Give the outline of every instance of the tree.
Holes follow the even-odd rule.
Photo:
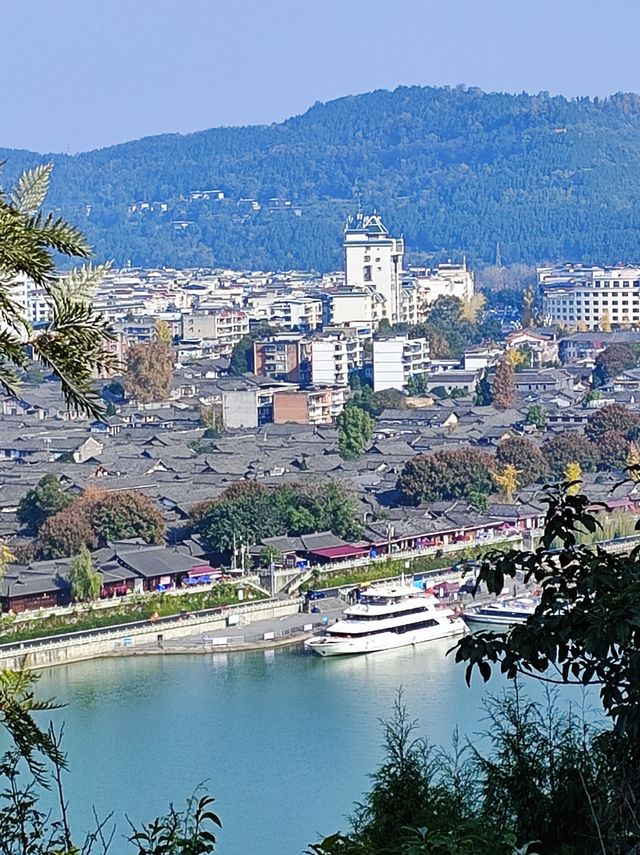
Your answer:
[[[604,434],[610,431],[617,431],[625,436],[640,425],[640,414],[631,411],[622,404],[614,403],[597,409],[589,418],[585,427],[585,434],[591,441],[598,443]]]
[[[611,333],[611,322],[609,313],[607,309],[604,309],[600,317],[600,322],[599,326],[601,331],[607,333]]]
[[[233,347],[231,356],[230,367],[230,373],[237,375],[254,372],[254,342],[279,332],[278,329],[267,324],[261,324],[246,335]]]
[[[416,375],[411,375],[408,379],[406,386],[407,394],[411,396],[425,396],[427,393],[428,379],[428,375],[422,374],[418,374]]]
[[[102,410],[98,399],[92,391],[92,377],[118,369],[118,362],[109,351],[108,343],[113,337],[108,321],[93,311],[91,300],[108,266],[86,265],[62,277],[56,274],[55,253],[70,257],[89,258],[90,248],[81,232],[61,218],[40,211],[48,190],[52,164],[46,164],[23,173],[10,195],[0,194],[0,307],[3,328],[0,337],[0,386],[10,395],[18,394],[19,384],[17,370],[25,370],[33,359],[49,370],[60,380],[62,393],[68,406],[75,411],[99,416]],[[51,314],[51,320],[36,330],[24,316],[22,308],[12,291],[16,278],[25,275],[41,288]]]
[[[42,559],[66,557],[80,553],[83,546],[93,549],[113,541],[138,537],[149,543],[161,543],[164,531],[164,522],[160,510],[150,498],[137,491],[104,492],[97,490],[86,490],[84,494],[75,499],[72,504],[47,519],[40,529],[37,541],[37,556]]]
[[[493,401],[491,386],[488,379],[487,371],[484,370],[476,386],[474,397],[474,404],[477,406],[489,406]]]
[[[173,375],[174,354],[170,344],[159,338],[147,343],[137,343],[131,346],[127,353],[127,364],[124,382],[129,398],[140,403],[146,403],[166,400],[170,394]]]
[[[34,488],[27,491],[20,501],[16,513],[16,517],[30,535],[35,535],[48,518],[69,506],[74,500],[72,496],[64,492],[57,476],[49,473],[43,477]]]
[[[339,446],[340,455],[346,459],[353,459],[361,456],[373,434],[374,422],[370,415],[358,406],[349,402],[337,418],[336,422],[338,430]]]
[[[516,391],[513,366],[507,358],[503,357],[497,367],[494,377],[492,388],[492,393],[493,405],[498,409],[503,410],[508,409],[514,405],[516,400]]]
[[[635,442],[630,442],[626,465],[630,479],[635,482],[640,482],[640,450]]]
[[[518,470],[520,483],[524,486],[539,480],[546,476],[548,472],[548,466],[545,457],[539,448],[532,441],[525,437],[513,436],[501,441],[497,446],[496,455],[497,462],[504,465],[511,464]]]
[[[460,498],[470,499],[477,494],[488,495],[492,489],[492,474],[495,469],[495,460],[490,454],[473,449],[444,449],[432,454],[421,454],[406,462],[397,482],[397,488],[408,503],[417,504],[423,499],[427,502]]]
[[[582,470],[578,462],[568,462],[565,467],[564,475],[565,481],[568,484],[567,489],[567,495],[577,495],[579,491],[582,478]]]
[[[597,356],[595,366],[593,373],[593,382],[594,386],[601,386],[608,380],[616,377],[623,372],[636,367],[638,356],[637,348],[623,343],[616,343],[608,346]]]
[[[162,513],[156,504],[149,497],[138,491],[131,490],[100,494],[97,498],[90,500],[88,511],[91,527],[102,544],[124,539],[140,538],[147,543],[162,543],[165,526]]]
[[[597,518],[589,511],[590,499],[583,495],[571,495],[562,486],[549,488],[546,497],[547,511],[541,545],[533,552],[514,550],[493,552],[486,555],[479,572],[479,579],[493,594],[503,590],[506,578],[521,573],[542,590],[540,604],[524,624],[503,632],[478,632],[464,638],[457,644],[456,661],[468,663],[466,673],[468,682],[476,666],[485,681],[490,677],[493,665],[499,663],[501,670],[510,680],[521,674],[551,682],[598,686],[604,714],[611,718],[614,728],[609,735],[609,751],[617,744],[618,760],[629,775],[627,779],[620,768],[620,789],[629,804],[637,804],[640,785],[640,672],[638,665],[640,642],[640,589],[638,585],[637,566],[640,548],[636,546],[629,554],[607,552],[597,544],[585,545],[577,542],[580,531],[595,532],[600,528]],[[619,805],[632,822],[638,822],[623,806]],[[624,792],[627,787],[634,787],[635,791]]]
[[[89,550],[84,545],[72,563],[68,578],[71,588],[73,600],[77,602],[90,602],[95,600],[99,597],[102,585],[102,576],[94,567]]]
[[[600,468],[605,469],[613,469],[617,470],[625,468],[631,444],[621,432],[612,430],[603,434],[598,441],[598,448],[600,455]]]
[[[85,545],[91,550],[98,547],[98,539],[85,513],[79,513],[75,502],[67,508],[51,516],[44,522],[39,531],[36,543],[36,554],[39,559],[47,560],[66,557],[78,554]]]
[[[163,320],[157,320],[155,327],[155,337],[156,339],[165,343],[171,345],[173,338],[169,324]]]
[[[502,493],[507,503],[512,503],[515,494],[518,488],[518,477],[520,473],[513,464],[508,463],[501,472],[493,474],[493,480]]]
[[[583,434],[577,431],[566,431],[552,437],[544,442],[542,446],[542,451],[547,461],[550,470],[553,476],[562,479],[565,468],[568,463],[580,461],[583,471],[590,472],[596,471],[600,458],[597,446],[589,441]]]
[[[528,407],[526,418],[526,423],[534,426],[539,430],[545,430],[547,421],[543,407],[539,404],[535,404]]]
[[[260,564],[264,567],[270,567],[282,562],[282,554],[278,549],[272,546],[264,546],[260,553]]]

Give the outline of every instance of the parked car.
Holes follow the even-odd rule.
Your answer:
[[[327,594],[325,592],[312,590],[311,589],[306,592],[306,600],[318,600],[326,598]]]

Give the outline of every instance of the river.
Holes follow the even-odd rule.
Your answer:
[[[348,828],[345,816],[369,786],[368,776],[381,758],[381,719],[389,718],[400,686],[411,716],[419,720],[421,732],[437,745],[449,746],[454,727],[472,740],[481,739],[484,713],[482,702],[488,691],[498,692],[505,685],[499,676],[493,677],[487,690],[476,677],[470,690],[464,682],[464,668],[445,655],[452,641],[448,640],[373,655],[338,659],[321,659],[296,648],[267,652],[112,659],[63,666],[42,673],[38,694],[54,696],[68,706],[56,717],[65,721],[65,746],[69,756],[67,792],[76,829],[90,826],[93,805],[101,815],[113,810],[121,820],[111,855],[130,852],[123,840],[125,812],[136,821],[153,818],[173,800],[177,805],[201,782],[205,782],[223,823],[217,850],[223,855],[297,855],[320,836]]]

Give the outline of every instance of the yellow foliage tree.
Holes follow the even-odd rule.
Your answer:
[[[169,324],[163,320],[157,320],[155,327],[155,339],[166,343],[170,345],[172,342],[172,336]]]
[[[514,369],[525,362],[525,356],[520,348],[515,347],[511,348],[507,352],[507,358],[511,364]]]
[[[599,325],[602,332],[611,333],[611,322],[609,312],[605,309],[602,313],[600,317],[600,321]]]
[[[564,475],[564,480],[572,485],[567,490],[568,495],[576,495],[578,492],[581,484],[582,470],[579,463],[575,462],[568,462],[565,468]]]
[[[512,503],[519,484],[518,479],[520,472],[513,464],[506,464],[501,473],[496,473],[492,476],[495,483],[499,488],[507,503]]]
[[[478,316],[486,303],[486,299],[484,295],[478,292],[469,300],[463,303],[462,309],[462,313],[465,319],[474,324]]]
[[[629,478],[635,482],[640,482],[640,450],[635,442],[631,442],[629,448],[626,464],[629,471]]]

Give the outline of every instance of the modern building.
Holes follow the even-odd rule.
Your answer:
[[[429,345],[426,339],[421,338],[411,339],[405,335],[380,338],[373,341],[373,374],[374,392],[392,388],[402,391],[411,376],[427,374],[430,366]]]
[[[254,342],[254,373],[259,376],[269,376],[281,381],[303,384],[309,382],[309,346],[302,335],[289,335],[284,334],[271,336],[267,339]]]
[[[348,223],[344,231],[345,279],[347,291],[372,291],[383,299],[373,302],[373,320],[377,325],[383,318],[394,324],[401,320],[401,301],[404,247],[404,239],[392,237],[378,214],[364,216],[360,213],[354,222]],[[334,308],[334,323],[341,323],[338,319]],[[368,319],[358,318],[362,322]]]
[[[301,390],[288,390],[276,391],[273,396],[273,423],[278,424],[294,423],[314,425],[331,424],[343,410],[349,394],[348,386],[332,387],[328,386]]]
[[[203,313],[197,312],[182,315],[182,338],[191,340],[196,339],[210,339],[215,341],[224,349],[231,350],[235,344],[249,332],[249,316],[243,311],[232,309],[222,309],[218,311]]]
[[[410,268],[403,284],[401,313],[403,322],[413,324],[421,323],[426,319],[430,307],[441,297],[454,297],[465,303],[471,301],[475,293],[474,274],[467,267],[465,259],[462,264],[445,263],[433,268]]]
[[[597,267],[567,266],[560,268],[538,268],[538,278],[543,314],[547,322],[585,330],[622,328],[640,325],[640,266]]]

